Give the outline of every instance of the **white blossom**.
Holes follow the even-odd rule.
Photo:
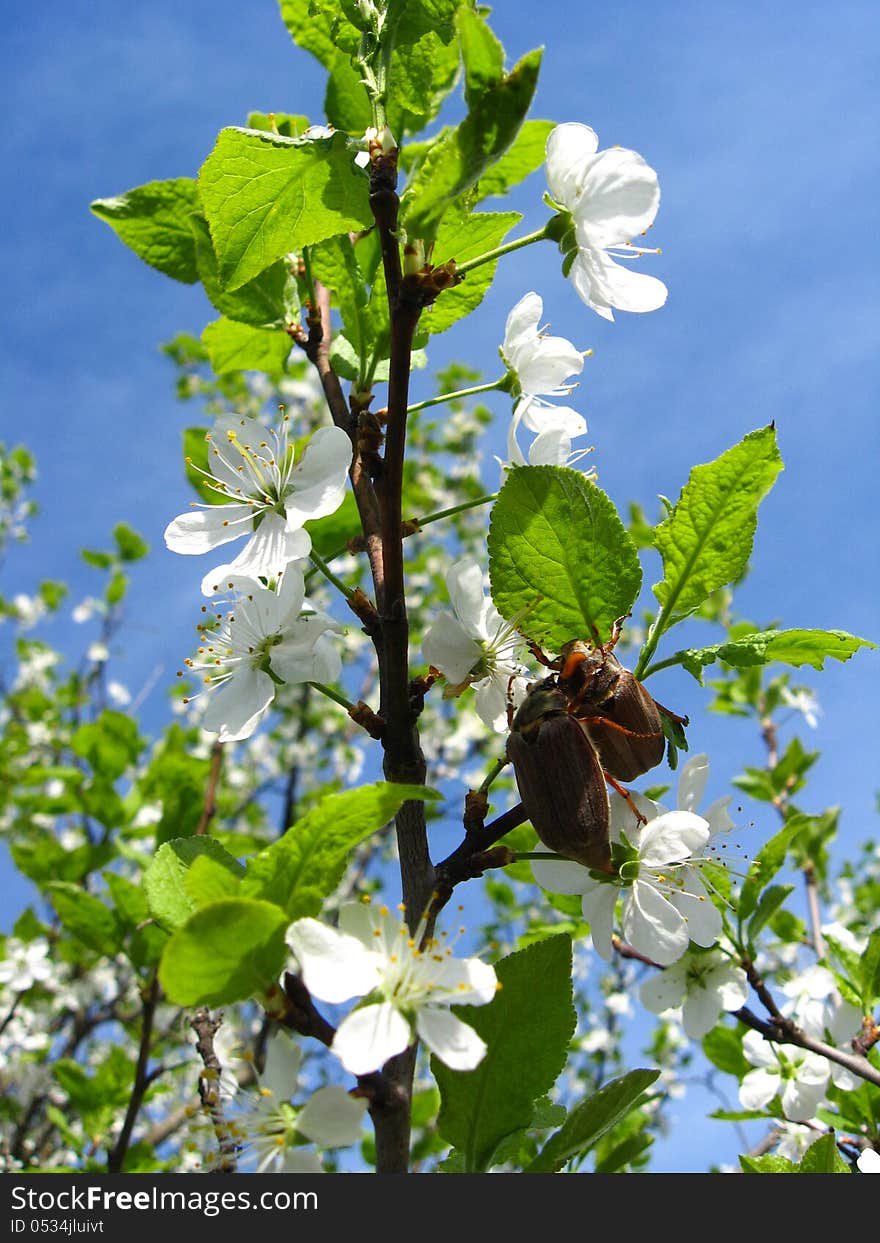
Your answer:
[[[734,1011],[744,1004],[749,993],[746,973],[726,956],[717,952],[702,953],[688,952],[678,961],[644,982],[640,988],[640,999],[647,1009],[656,1014],[681,1006],[684,1030],[691,1040],[700,1040],[715,1026],[722,1011]]]
[[[283,575],[277,592],[247,579],[232,582],[247,593],[236,600],[217,631],[203,630],[203,642],[195,659],[185,662],[190,669],[202,673],[206,690],[221,690],[210,702],[200,723],[206,731],[218,734],[219,742],[234,742],[251,736],[273,701],[278,682],[297,683],[309,681],[334,682],[341,672],[341,657],[326,637],[327,631],[343,629],[332,618],[322,613],[300,614],[304,598],[304,582],[301,574],[293,566]]]
[[[824,1097],[830,1075],[829,1064],[825,1058],[796,1046],[786,1045],[784,1050],[768,1041],[757,1031],[749,1030],[743,1038],[742,1051],[746,1058],[755,1068],[744,1076],[739,1089],[739,1101],[745,1109],[763,1109],[775,1096],[780,1095],[785,1118],[794,1122],[804,1122],[813,1117]]]
[[[500,733],[507,728],[508,702],[519,703],[526,692],[522,666],[513,658],[524,642],[514,628],[501,617],[489,596],[484,593],[483,571],[475,560],[466,558],[454,563],[447,572],[446,581],[454,612],[441,610],[423,637],[422,650],[426,660],[443,674],[447,683],[445,695],[458,695],[470,684],[476,691],[476,711],[484,723]]]
[[[5,985],[17,992],[25,992],[36,983],[44,983],[52,979],[55,969],[49,958],[49,943],[44,937],[38,937],[26,943],[15,937],[8,937],[3,952],[4,956],[0,963],[0,985]]]
[[[317,999],[339,1004],[355,997],[367,997],[366,1003],[352,1010],[338,1027],[331,1048],[348,1071],[359,1076],[379,1069],[388,1059],[405,1050],[417,1037],[446,1065],[455,1070],[470,1070],[481,1062],[487,1046],[471,1027],[451,1013],[451,1005],[487,1005],[496,994],[497,981],[494,969],[477,958],[456,959],[444,939],[431,939],[420,949],[423,925],[412,935],[404,922],[385,907],[374,908],[369,902],[343,904],[339,913],[339,929],[331,928],[310,917],[297,920],[287,930],[287,943],[293,952],[306,987]]]
[[[300,1049],[285,1033],[279,1031],[269,1040],[263,1073],[257,1076],[257,1091],[238,1095],[237,1100],[245,1106],[232,1119],[232,1129],[256,1158],[257,1172],[320,1173],[323,1167],[317,1153],[303,1147],[303,1141],[309,1141],[323,1148],[346,1147],[359,1141],[367,1101],[353,1098],[342,1086],[332,1085],[317,1089],[301,1107],[293,1106],[302,1056]]]
[[[667,288],[658,278],[624,268],[617,260],[630,260],[654,251],[633,244],[631,240],[651,228],[659,206],[660,194],[657,174],[638,153],[617,147],[599,152],[597,135],[588,125],[568,123],[556,127],[549,135],[546,148],[546,176],[552,199],[573,217],[576,251],[567,256],[568,275],[581,299],[605,319],[613,320],[613,308],[634,312],[645,312],[657,309],[666,302]]]
[[[784,685],[781,689],[781,697],[787,705],[802,715],[808,727],[814,729],[818,728],[818,719],[822,714],[822,710],[815,694],[807,688],[798,688],[794,690]]]
[[[865,1148],[860,1154],[857,1160],[857,1166],[860,1172],[864,1174],[869,1173],[880,1173],[880,1153],[873,1149]]]
[[[191,511],[175,518],[164,531],[168,549],[183,554],[202,554],[247,534],[247,543],[233,562],[212,569],[202,580],[202,594],[211,595],[221,588],[227,578],[244,577],[274,579],[294,560],[308,556],[312,541],[303,528],[304,522],[331,514],[342,504],[351,456],[351,443],[346,433],[337,427],[320,428],[311,438],[300,460],[295,462],[294,446],[290,442],[289,416],[284,415],[278,428],[269,431],[253,418],[235,415],[220,415],[212,432],[207,433],[210,472],[203,472],[208,485],[229,501],[215,505],[193,504]]]
[[[625,940],[640,953],[662,966],[670,965],[684,954],[691,940],[704,947],[714,946],[722,930],[721,916],[708,895],[700,873],[707,861],[703,853],[711,835],[708,821],[690,811],[667,811],[656,814],[657,806],[637,794],[629,795],[648,822],[634,827],[635,818],[628,801],[615,793],[611,795],[610,839],[620,844],[624,832],[632,846],[614,878],[595,880],[588,869],[577,863],[560,859],[533,862],[533,873],[538,884],[552,892],[581,895],[583,915],[589,921],[593,946],[602,957],[610,961],[617,899],[622,896],[622,929]]]
[[[522,465],[525,460],[517,440],[517,430],[523,425],[538,437],[529,450],[529,462],[533,464],[559,464],[571,455],[571,439],[586,433],[586,421],[574,409],[546,401],[546,397],[568,396],[574,386],[565,382],[570,376],[582,373],[584,355],[567,339],[546,334],[539,326],[543,312],[543,301],[537,293],[529,292],[513,307],[508,316],[501,353],[510,373],[513,394],[517,401],[508,435],[508,462]]]

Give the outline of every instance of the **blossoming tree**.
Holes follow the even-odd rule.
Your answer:
[[[834,887],[826,856],[837,818],[799,805],[812,758],[796,739],[780,754],[777,716],[787,708],[815,712],[789,671],[874,646],[842,630],[760,627],[734,616],[732,591],[752,556],[758,509],[782,467],[773,426],[754,429],[690,476],[654,526],[635,505],[626,522],[573,445],[587,430],[571,394],[589,351],[544,330],[542,295],[523,289],[498,342],[504,373],[491,383],[459,366],[439,376],[435,397],[410,401],[410,374],[430,358],[432,339],[478,311],[500,263],[523,246],[538,246],[598,316],[659,311],[668,296],[644,239],[660,208],[659,175],[636,151],[605,148],[588,124],[528,119],[542,55],[533,50],[511,68],[483,10],[468,0],[280,0],[290,36],[328,70],[324,117],[257,113],[222,131],[196,177],[148,183],[92,207],[139,257],[174,280],[200,282],[219,315],[200,338],[170,344],[184,396],[203,398],[210,424],[186,432],[185,475],[197,498],[166,526],[167,554],[233,558],[197,573],[192,596],[204,598],[196,651],[182,667],[174,722],[149,746],[107,670],[107,641],[121,623],[128,567],[146,552],[139,535],[118,524],[112,551],[90,554],[108,585],[93,607],[105,628],[79,671],[65,678],[48,646],[24,639],[4,706],[3,823],[17,866],[41,891],[2,948],[4,1155],[8,1168],[143,1170],[611,1171],[643,1169],[683,1070],[695,1058],[736,1082],[741,1108],[721,1117],[766,1123],[760,1152],[741,1156],[749,1170],[871,1171],[880,1149],[878,854]],[[690,672],[705,703],[751,717],[767,743],[767,763],[736,782],[779,820],[745,855],[729,795],[700,811],[709,773],[694,706],[688,720],[652,697],[669,667]],[[488,494],[473,467],[487,412],[471,400],[491,390],[511,397],[500,488]],[[517,236],[518,213],[485,208],[544,165],[546,222]],[[2,538],[14,537],[33,465],[22,447],[4,455]],[[12,621],[61,607],[61,591],[47,583],[38,598],[3,605]],[[649,1035],[634,1058],[619,1037],[619,1016],[639,1005]],[[783,869],[803,873],[811,923],[799,920]],[[696,617],[717,641],[677,647],[675,627]],[[641,549],[660,554],[662,577],[643,599]],[[460,119],[421,139],[461,83]],[[478,926],[459,932],[458,903],[474,908]]]

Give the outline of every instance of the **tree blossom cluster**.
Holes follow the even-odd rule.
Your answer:
[[[165,543],[172,552],[201,555],[246,535],[245,545],[233,561],[216,567],[202,578],[202,594],[232,593],[231,606],[216,628],[204,627],[197,657],[186,664],[199,673],[207,689],[221,692],[208,709],[202,725],[226,743],[249,738],[270,707],[278,684],[312,681],[334,681],[339,675],[342,660],[327,635],[342,628],[321,611],[304,611],[305,585],[303,566],[312,546],[304,523],[334,513],[342,503],[351,456],[351,441],[339,427],[319,428],[300,452],[292,442],[289,415],[283,414],[279,426],[270,430],[249,416],[221,415],[207,436],[209,469],[199,471],[208,487],[224,499],[218,504],[197,503],[166,526]]]

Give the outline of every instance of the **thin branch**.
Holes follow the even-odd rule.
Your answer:
[[[218,1158],[212,1170],[221,1173],[236,1173],[238,1145],[225,1118],[219,1088],[222,1066],[214,1048],[214,1038],[223,1021],[222,1013],[214,1019],[207,1008],[201,1007],[194,1015],[190,1024],[197,1037],[196,1047],[203,1064],[203,1069],[199,1076],[198,1090],[202,1106],[209,1118],[218,1144]]]
[[[158,975],[155,971],[143,999],[141,1033],[133,1086],[125,1116],[118,1138],[108,1155],[107,1172],[112,1174],[121,1172],[139,1110],[149,1085],[148,1067],[151,1045],[153,1024],[159,997]]]
[[[841,1066],[854,1075],[880,1087],[880,1072],[866,1059],[857,1054],[847,1053],[809,1035],[789,1020],[781,1019],[762,1020],[745,1006],[731,1013],[747,1026],[759,1032],[771,1043],[791,1044],[817,1054]]]
[[[222,769],[223,755],[223,744],[216,740],[212,746],[211,759],[211,766],[208,779],[202,813],[197,827],[194,835],[205,835],[216,812],[217,793]]]

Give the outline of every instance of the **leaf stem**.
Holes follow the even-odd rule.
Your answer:
[[[546,239],[548,235],[548,227],[556,217],[552,217],[542,229],[488,251],[467,261],[460,265],[456,265],[456,274],[461,275],[478,267],[524,247]]]
[[[492,502],[497,498],[497,493],[485,495],[449,508],[413,520],[420,528],[435,522]]]
[[[444,394],[407,406],[407,415],[439,404],[465,398],[487,392],[501,390],[507,379],[506,375],[494,381]]]
[[[332,571],[326,561],[317,553],[313,548],[309,555],[312,562],[316,570],[323,574],[343,595],[348,601],[354,593],[354,589],[349,587],[339,578]]]
[[[329,698],[344,708],[348,711],[353,710],[355,706],[342,695],[331,687],[319,682],[311,681],[306,684]]]

